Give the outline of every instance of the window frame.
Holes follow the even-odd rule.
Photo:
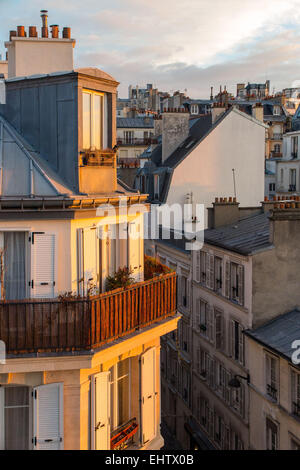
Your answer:
[[[128,359],[128,373],[121,376],[118,375],[118,368],[119,364],[124,361],[121,361],[116,363],[109,369],[111,378],[110,382],[111,404],[111,410],[113,406],[113,413],[109,412],[112,416],[110,417],[111,421],[111,432],[115,432],[118,428],[123,426],[127,421],[131,419],[131,393],[132,389],[131,382],[132,377],[131,368],[131,358],[124,359],[125,362]],[[123,423],[119,424],[119,394],[118,383],[125,378],[128,377],[128,409],[129,413],[128,420]]]
[[[105,112],[106,104],[106,94],[101,92],[83,88],[82,91],[82,148],[85,150],[100,150],[104,149],[106,142],[106,147],[108,146],[107,141],[107,129],[105,129],[105,122],[107,113]],[[84,125],[84,95],[90,96],[90,135],[89,139],[90,143],[90,147],[85,147],[84,144],[85,143],[84,130],[85,126]],[[100,96],[100,137],[99,135],[100,143],[99,149],[96,145],[96,133],[95,128],[96,124],[95,113],[95,96]]]

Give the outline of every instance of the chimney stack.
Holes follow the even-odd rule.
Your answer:
[[[253,105],[252,110],[252,116],[256,119],[262,122],[263,122],[264,118],[264,109],[262,104],[261,103],[257,103]]]
[[[17,33],[18,37],[25,37],[26,35],[24,26],[17,26]]]
[[[49,34],[48,29],[48,11],[46,10],[41,10],[41,15],[43,27],[42,25],[42,38],[48,38]]]
[[[213,100],[213,88],[211,85],[211,91],[210,100]]]
[[[226,111],[226,105],[221,103],[214,103],[211,111],[212,117],[212,124],[214,124],[217,119]]]
[[[189,113],[185,110],[181,110],[172,108],[170,109],[165,109],[162,115],[162,162],[164,162],[178,147],[189,135]]]
[[[239,203],[237,202],[235,197],[222,197],[220,198],[216,197],[212,208],[208,208],[208,228],[217,228],[221,226],[229,225],[235,223],[239,221]]]

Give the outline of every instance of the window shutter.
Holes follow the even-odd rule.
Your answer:
[[[196,370],[199,374],[201,371],[201,352],[200,348],[197,348],[196,355]]]
[[[215,277],[214,272],[214,255],[210,255],[210,263],[209,267],[210,273],[210,288],[213,289],[214,289],[214,281]]]
[[[242,325],[239,324],[239,362],[242,364],[244,364],[244,338],[243,329]]]
[[[99,288],[99,244],[97,236],[97,232],[96,228],[89,228],[91,227],[83,229],[83,263],[84,285],[84,293],[87,294],[95,294],[95,289]]]
[[[229,322],[228,331],[228,337],[229,335],[228,342],[228,353],[230,357],[234,357],[234,350],[235,332],[235,324],[234,320],[230,320]]]
[[[223,450],[225,446],[225,424],[222,418],[221,423],[221,427],[220,431],[221,435],[221,449]]]
[[[195,327],[197,330],[198,331],[200,330],[201,318],[200,312],[201,310],[201,300],[197,298],[196,303],[195,321]]]
[[[209,408],[208,414],[209,416],[209,426],[208,428],[209,434],[212,438],[214,435],[214,412],[212,408]]]
[[[138,222],[130,222],[128,225],[128,266],[133,270],[132,275],[137,283],[142,279],[142,258],[143,254],[141,248],[141,224]]]
[[[207,335],[210,341],[213,342],[214,342],[214,313],[213,308],[209,305],[207,306],[208,310],[207,314],[208,316],[208,330]]]
[[[238,285],[239,299],[239,303],[240,305],[244,305],[244,266],[240,265],[238,267]]]
[[[5,446],[4,423],[4,388],[2,387],[0,387],[0,450],[5,450]]]
[[[228,384],[231,378],[231,374],[227,371],[225,371],[225,378],[226,382],[225,389],[225,400],[229,405],[231,402],[231,390]]]
[[[201,276],[200,272],[201,274],[200,257],[200,251],[199,249],[196,253],[196,269],[195,276],[196,282],[200,282]]]
[[[34,437],[33,441],[35,450],[62,450],[64,446],[63,439],[64,422],[63,415],[63,383],[56,383],[35,387],[33,390],[34,402]]]
[[[42,233],[40,234],[34,232],[31,236],[32,243],[31,258],[31,270],[32,274],[31,289],[31,296],[35,298],[53,298],[55,295],[55,235]]]
[[[240,399],[239,408],[239,412],[242,418],[243,416],[244,418],[245,408],[245,388],[243,384],[241,384],[240,389]]]
[[[111,406],[110,402],[111,398],[110,391],[110,372],[103,372],[93,376],[91,383],[91,427],[92,449],[95,450],[110,450],[110,412]]]
[[[225,266],[225,296],[226,298],[230,298],[230,262],[228,261],[226,261]]]
[[[156,400],[155,399],[156,394],[155,385],[155,369],[156,349],[152,348],[141,355],[141,395],[142,411],[141,415],[142,427],[142,443],[145,444],[150,441],[155,437],[156,433],[155,404]]]
[[[209,288],[210,288],[210,282],[211,284],[210,277],[210,254],[208,253],[206,253],[206,287]]]

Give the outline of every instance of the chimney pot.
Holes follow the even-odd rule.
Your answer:
[[[41,10],[42,26],[42,38],[48,38],[49,35],[48,30],[48,11],[46,10]]]
[[[25,37],[25,30],[24,26],[17,26],[17,29],[18,37]]]
[[[29,26],[29,37],[37,37],[37,31],[36,26]]]
[[[219,202],[219,198],[217,197],[215,197],[215,203],[218,203]]]
[[[59,29],[58,25],[52,25],[50,26],[51,28],[52,38],[58,38],[59,36]]]
[[[69,27],[64,27],[63,30],[63,38],[66,39],[71,39],[71,28]]]
[[[266,195],[264,198],[265,203],[266,202],[268,201],[268,197]]]
[[[12,37],[16,37],[17,35],[17,31],[13,30],[11,30],[9,34],[10,42],[12,39]]]
[[[229,197],[229,202],[232,203],[233,201],[232,202],[232,197]]]

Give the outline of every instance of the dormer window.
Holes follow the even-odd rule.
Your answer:
[[[102,93],[85,90],[83,92],[83,128],[82,126],[83,134],[83,149],[87,149],[98,150],[107,148],[107,125],[105,115],[106,117],[106,95]]]

